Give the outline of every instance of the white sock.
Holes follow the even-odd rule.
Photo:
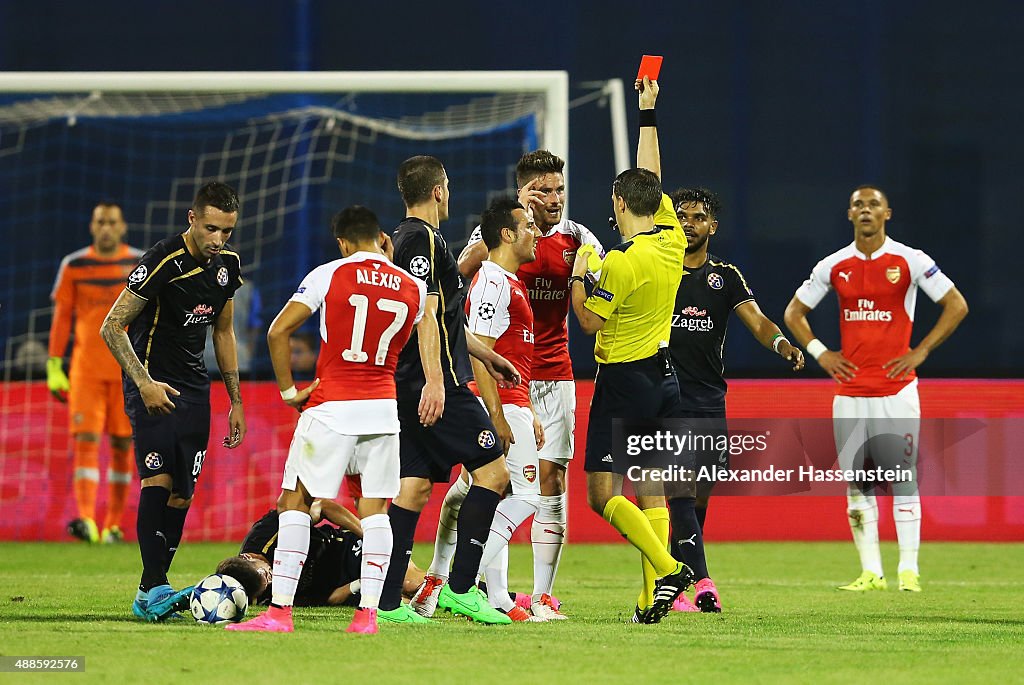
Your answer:
[[[393,545],[393,536],[389,517],[385,514],[377,514],[362,519],[363,541],[361,556],[360,587],[360,608],[377,608],[390,561]]]
[[[911,570],[918,574],[918,553],[920,545],[920,533],[922,513],[919,495],[907,496],[894,495],[893,500],[893,512],[899,549],[899,572],[906,570]]]
[[[566,511],[566,493],[553,496],[540,496],[538,512],[533,521],[531,535],[534,565],[534,577],[533,600],[538,602],[543,594],[552,595],[553,586],[563,547],[567,522]]]
[[[470,489],[470,485],[459,476],[451,486],[445,496],[440,512],[434,550],[434,555],[427,573],[447,580],[449,575],[451,563],[456,549],[457,539],[457,521],[461,506]]]
[[[516,529],[528,518],[537,512],[536,496],[518,496],[513,494],[500,502],[497,506],[488,537],[481,559],[481,568],[488,568],[498,556],[503,548],[507,548],[509,542]],[[488,588],[491,581],[488,577]]]
[[[515,603],[510,597],[508,589],[507,573],[509,556],[507,543],[500,550],[489,566],[483,568],[486,580],[488,601],[491,606],[506,612],[514,609]]]
[[[308,554],[311,520],[309,514],[298,511],[286,511],[279,514],[279,530],[273,564],[272,603],[284,607],[292,607],[299,578]]]
[[[863,570],[870,571],[883,578],[883,572],[879,545],[878,524],[878,511],[875,497],[857,493],[848,495],[848,516],[854,542],[859,554]]]

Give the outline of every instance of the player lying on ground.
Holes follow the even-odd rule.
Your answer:
[[[294,600],[296,606],[358,606],[360,598],[360,573],[363,532],[358,518],[345,507],[331,500],[315,499],[310,507],[311,531],[308,555],[299,577]],[[253,524],[242,544],[238,555],[226,558],[217,565],[216,572],[234,577],[243,585],[252,604],[266,604],[270,602],[274,559],[278,544],[279,524],[279,511],[271,510]],[[410,598],[424,578],[424,572],[410,560],[403,585],[403,595]]]

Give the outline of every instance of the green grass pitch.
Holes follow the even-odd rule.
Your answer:
[[[1020,570],[1024,565],[1024,545],[925,544],[922,555],[924,593],[881,592],[859,595],[838,592],[833,587],[858,575],[852,543],[782,543],[710,544],[709,561],[724,600],[723,614],[672,614],[659,626],[627,624],[638,589],[639,556],[628,544],[566,547],[556,589],[570,622],[487,627],[444,616],[427,627],[385,626],[377,637],[344,634],[352,609],[337,608],[296,609],[296,633],[289,635],[234,634],[186,621],[149,626],[134,619],[128,611],[139,566],[136,546],[91,547],[80,544],[4,544],[0,545],[0,656],[86,656],[86,673],[33,676],[61,682],[145,683],[549,683],[774,682],[845,683],[1018,682],[1024,645],[1023,591]],[[227,544],[184,544],[170,578],[176,587],[198,580],[238,547]],[[528,592],[532,573],[528,545],[512,549],[511,587]],[[882,548],[890,578],[894,580],[896,550],[892,544]],[[431,550],[419,545],[413,558],[425,565]],[[27,682],[26,675],[0,674],[0,682]]]

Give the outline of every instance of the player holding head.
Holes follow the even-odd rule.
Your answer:
[[[854,227],[855,241],[820,261],[786,308],[785,322],[796,339],[838,384],[833,404],[834,435],[841,468],[855,468],[867,456],[878,466],[916,469],[920,415],[920,407],[915,369],[954,331],[969,311],[964,297],[930,257],[887,236],[886,223],[893,216],[886,195],[876,186],[865,185],[853,190],[846,215]],[[862,573],[855,581],[839,589],[859,592],[886,589],[879,548],[877,505],[869,485],[852,483],[848,489],[848,515],[853,537],[861,559]],[[893,511],[900,553],[898,576],[900,590],[920,592],[918,554],[920,539],[921,503],[916,483],[903,483],[893,487]],[[839,302],[841,351],[830,351],[812,332],[806,316],[831,290],[835,290]],[[909,347],[918,287],[943,308],[933,329],[913,348]],[[885,444],[887,436],[895,436],[897,444]]]
[[[458,539],[449,581],[438,593],[440,606],[485,623],[511,623],[509,617],[493,609],[475,586],[483,545],[497,505],[509,482],[501,441],[496,437],[494,424],[467,385],[473,376],[469,353],[482,360],[491,374],[503,375],[494,368],[496,362],[514,378],[515,368],[466,330],[461,294],[462,281],[455,260],[437,227],[448,217],[449,181],[442,163],[434,157],[416,156],[400,164],[397,182],[408,215],[394,231],[394,261],[425,283],[427,294],[425,322],[416,332],[416,346],[409,344],[400,357],[397,375],[399,414],[401,425],[401,490],[389,510],[395,537],[392,564],[380,603],[381,619],[405,623],[428,621],[401,603],[401,571],[411,552],[416,525],[435,482],[448,482],[453,466],[461,463],[472,475],[473,485],[468,489],[457,520]],[[423,421],[416,407],[431,393],[443,389],[446,410],[436,423]]]
[[[226,184],[211,181],[200,188],[188,213],[189,230],[154,244],[128,278],[127,285],[103,321],[100,334],[122,368],[125,405],[135,436],[136,464],[142,481],[136,529],[144,568],[132,612],[149,621],[161,620],[186,605],[188,592],[172,590],[166,575],[182,537],[183,526],[207,452],[210,428],[209,379],[203,360],[207,330],[211,326],[218,365],[230,399],[229,432],[222,445],[232,450],[242,443],[246,430],[240,387],[233,323],[233,294],[242,284],[239,256],[226,245],[238,221],[239,203],[236,191]]]
[[[85,541],[110,543],[122,540],[121,519],[131,478],[130,462],[131,426],[125,414],[120,369],[99,335],[100,323],[124,286],[123,282],[138,262],[143,252],[122,243],[127,227],[120,206],[112,202],[101,202],[94,207],[90,223],[93,244],[68,255],[62,260],[51,296],[54,303],[47,366],[47,385],[54,397],[69,404],[70,431],[74,439],[74,467],[73,484],[78,516],[67,525],[70,534]],[[110,436],[111,461],[107,474],[108,492],[107,509],[101,533],[97,525],[96,505],[99,476],[99,442],[101,432]],[[74,334],[69,381],[62,368],[62,361],[73,326]]]
[[[734,312],[760,343],[793,364],[794,371],[804,367],[803,354],[785,339],[778,327],[761,312],[745,279],[737,267],[709,253],[709,241],[719,228],[720,201],[714,193],[704,188],[681,188],[670,195],[687,240],[684,271],[676,296],[670,342],[670,350],[680,383],[682,410],[678,417],[693,420],[693,433],[700,434],[726,435],[726,395],[723,356],[728,318]],[[676,610],[714,612],[722,610],[718,591],[708,573],[703,544],[703,527],[713,480],[700,480],[666,486],[671,521],[673,554],[694,569],[696,583],[694,603],[682,594],[674,606]],[[696,470],[727,468],[729,451],[697,450],[695,460]],[[653,581],[645,584],[645,592],[653,593]]]
[[[426,290],[422,283],[390,262],[383,251],[388,243],[373,212],[363,207],[352,205],[335,216],[331,225],[343,257],[312,270],[272,323],[267,338],[275,374],[283,401],[302,412],[289,450],[278,505],[280,530],[274,564],[273,593],[270,611],[254,619],[227,627],[239,631],[293,632],[292,609],[302,568],[307,559],[310,542],[310,508],[314,498],[334,498],[347,471],[361,476],[362,495],[357,506],[363,537],[359,607],[347,632],[377,633],[377,609],[392,550],[392,533],[385,502],[399,493],[399,449],[395,375],[399,354],[417,324],[423,325]],[[320,312],[321,348],[317,364],[317,379],[301,391],[296,391],[290,365],[289,337],[316,311]],[[429,421],[443,409],[442,399],[420,407],[420,420]]]
[[[564,161],[546,150],[536,150],[523,155],[515,168],[520,203],[531,211],[540,236],[537,241],[536,260],[523,264],[515,274],[526,288],[534,314],[535,341],[530,386],[531,403],[543,427],[546,440],[540,451],[540,487],[539,510],[531,529],[534,560],[533,612],[554,619],[562,617],[553,608],[551,597],[566,531],[567,513],[565,476],[568,462],[573,457],[576,395],[568,343],[569,278],[577,250],[588,244],[598,256],[605,256],[602,245],[588,228],[562,215],[565,201]],[[488,251],[477,228],[459,259],[460,270],[465,277],[472,278]],[[447,529],[439,528],[434,562],[440,562],[436,552],[455,541],[446,539]],[[456,482],[446,499],[457,513],[460,483]]]
[[[645,479],[633,482],[639,507],[621,495],[624,475],[630,465],[612,453],[612,426],[615,418],[648,419],[675,416],[679,411],[679,387],[668,351],[674,296],[682,273],[686,239],[668,197],[662,193],[660,159],[654,109],[659,85],[646,78],[638,83],[641,126],[637,158],[639,168],[623,171],[615,180],[612,191],[613,211],[623,242],[608,251],[592,294],[588,297],[584,284],[588,268],[587,260],[577,260],[572,270],[572,306],[584,332],[597,335],[594,354],[599,365],[591,409],[586,448],[588,503],[642,553],[645,573],[661,578],[648,606],[637,606],[633,622],[655,623],[662,619],[677,598],[693,581],[693,571],[668,553],[668,514],[661,482]]]

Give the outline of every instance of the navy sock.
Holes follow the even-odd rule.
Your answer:
[[[696,581],[709,577],[706,562],[702,533],[695,509],[695,498],[671,498],[668,502],[672,527],[671,544],[671,550],[674,557],[684,562],[694,571]]]
[[[166,548],[165,571],[169,571],[176,551],[181,541],[183,534],[183,528],[188,511],[188,507],[184,508],[177,508],[166,506],[164,513],[164,532]]]
[[[484,546],[487,540],[497,505],[501,498],[499,494],[483,487],[472,485],[461,507],[457,521],[458,538],[449,581],[450,590],[457,594],[465,593],[472,587],[478,574]]]
[[[702,533],[704,528],[707,514],[707,506],[703,507],[696,507],[695,510],[699,526]]]
[[[139,589],[147,592],[153,587],[167,583],[165,558],[167,551],[164,529],[164,511],[171,492],[157,485],[141,488],[137,517],[137,534],[143,568]]]
[[[393,547],[391,559],[379,602],[379,610],[386,611],[396,609],[401,605],[402,589],[406,571],[411,556],[415,531],[421,513],[405,509],[393,503],[388,509],[393,538]]]

